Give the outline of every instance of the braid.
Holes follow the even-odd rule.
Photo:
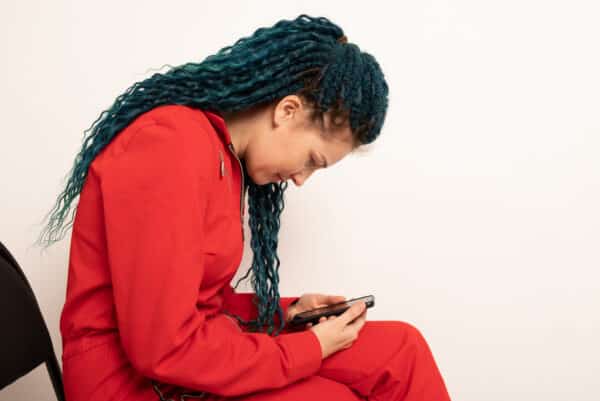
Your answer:
[[[221,114],[247,109],[257,105],[273,102],[291,94],[299,94],[313,106],[312,118],[322,118],[325,111],[349,121],[356,147],[370,143],[378,137],[386,114],[388,89],[383,73],[373,56],[360,50],[358,46],[348,42],[341,28],[324,17],[311,17],[303,14],[292,20],[282,20],[270,27],[259,28],[251,36],[243,38],[198,62],[191,62],[170,68],[166,73],[157,73],[129,87],[83,133],[91,132],[83,141],[81,149],[75,158],[65,189],[60,193],[52,210],[44,218],[49,220],[36,242],[46,248],[63,237],[66,230],[72,225],[76,207],[71,208],[73,201],[80,193],[90,165],[98,153],[122,130],[138,116],[158,106],[166,104],[180,104]],[[252,330],[260,330],[266,324],[269,335],[274,330],[274,313],[280,317],[280,330],[284,327],[283,313],[280,307],[277,244],[281,212],[284,207],[283,195],[288,183],[271,183],[260,186],[254,183],[244,170],[248,185],[249,220],[252,236],[253,262],[243,279],[252,271],[252,284],[258,299],[258,319],[247,322],[237,317],[242,324],[252,326]],[[69,215],[71,220],[62,225]]]

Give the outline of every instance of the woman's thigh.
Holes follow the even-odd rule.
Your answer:
[[[295,401],[318,400],[347,401],[363,401],[364,399],[352,391],[348,386],[333,380],[316,375],[315,375],[296,381],[283,388],[261,391],[239,397],[227,398],[227,401]]]
[[[419,330],[411,324],[400,321],[367,321],[351,347],[337,352],[326,358],[317,374],[348,386],[359,396],[379,400],[394,400],[399,399],[436,401],[450,399],[443,379],[427,342]]]
[[[366,377],[385,366],[399,349],[408,347],[412,348],[420,335],[417,329],[409,323],[398,321],[375,320],[377,321],[366,321],[357,338],[349,348],[338,351],[322,361],[322,367],[316,374],[344,383],[351,383]]]
[[[359,335],[350,348],[340,350],[323,360],[321,368],[316,374],[348,385],[356,383],[386,370],[393,369],[393,374],[398,377],[408,378],[412,373],[412,369],[416,359],[421,360],[430,365],[430,371],[437,373],[433,355],[426,340],[416,327],[407,322],[392,320],[377,320],[373,321],[367,321],[359,333]]]

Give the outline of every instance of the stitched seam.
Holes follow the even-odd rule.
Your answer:
[[[65,357],[62,358],[65,360],[67,360],[73,357],[87,352],[100,346],[107,344],[107,343],[116,341],[112,338],[106,340],[99,343],[87,346],[81,346],[79,347],[69,355]]]
[[[149,120],[151,121],[147,121],[142,124],[136,128],[136,130],[131,134],[127,140],[123,145],[123,152],[127,151],[129,144],[139,132],[143,129],[151,126],[156,125],[160,126],[160,124],[153,119]]]

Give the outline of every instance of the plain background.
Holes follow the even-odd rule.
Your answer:
[[[374,294],[377,305],[368,311],[368,320],[404,320],[418,327],[428,340],[453,400],[472,401],[587,401],[598,400],[598,367],[600,359],[600,254],[600,160],[600,55],[600,7],[596,1],[412,1],[406,2],[288,1],[239,2],[151,1],[12,1],[0,3],[2,140],[0,147],[1,194],[0,237],[23,267],[36,292],[60,360],[62,350],[58,322],[65,295],[70,234],[43,254],[32,245],[42,226],[38,224],[57,198],[87,129],[126,88],[158,71],[162,65],[198,61],[264,26],[303,14],[328,17],[343,28],[349,40],[377,58],[390,84],[389,112],[380,138],[367,154],[349,156],[333,167],[313,175],[301,189],[289,183],[280,239],[282,297],[318,291],[352,297]],[[0,392],[0,400],[53,400],[50,383],[43,366]],[[237,277],[242,276],[250,265],[249,242]]]

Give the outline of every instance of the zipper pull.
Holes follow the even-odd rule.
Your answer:
[[[220,174],[221,178],[224,177],[225,173],[225,169],[223,156],[221,151],[219,149],[220,165]]]

